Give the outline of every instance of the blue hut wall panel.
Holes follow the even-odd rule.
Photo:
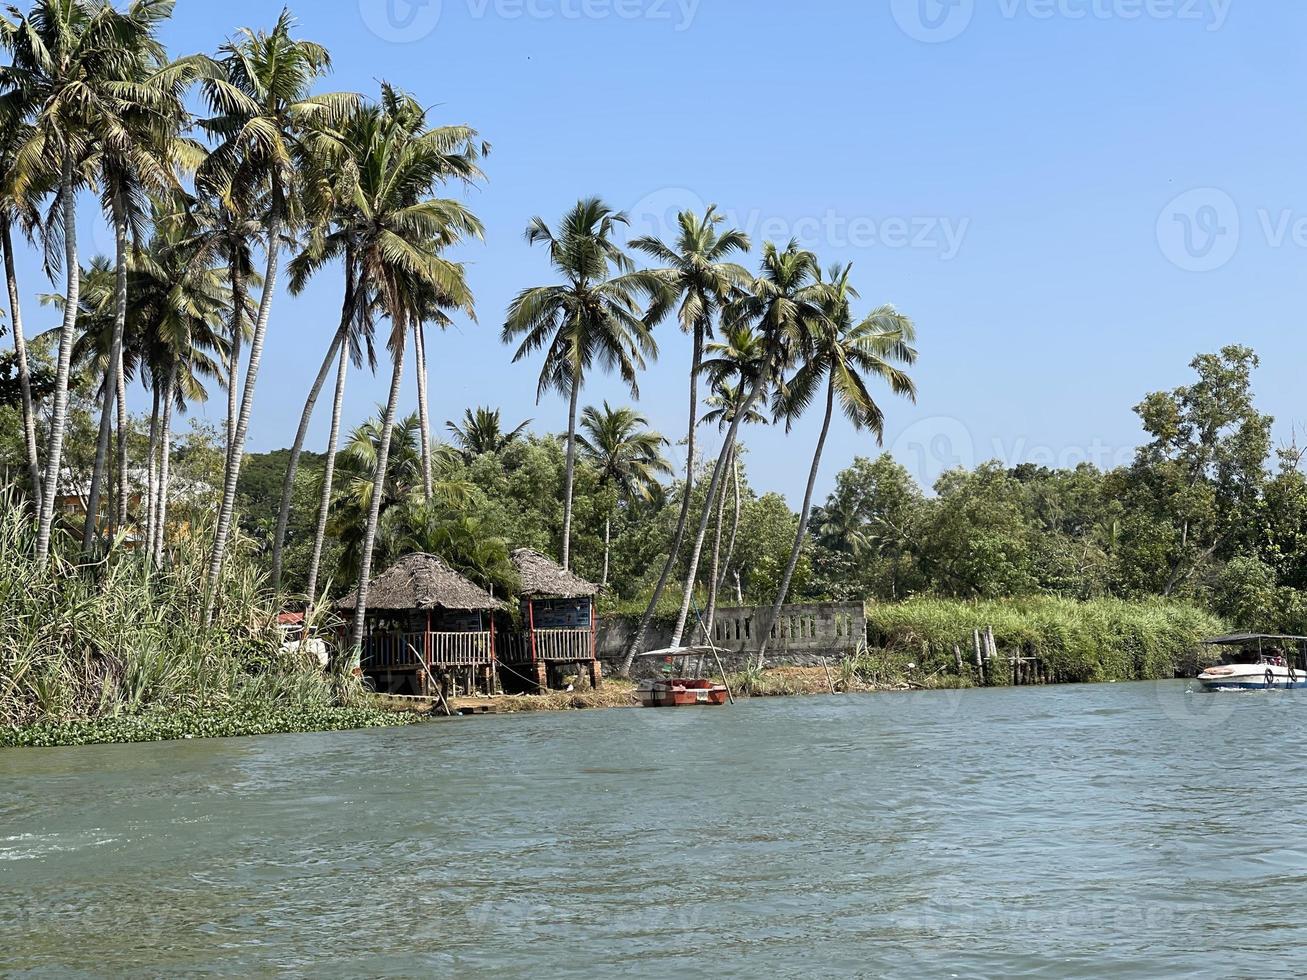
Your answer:
[[[542,599],[533,601],[533,618],[534,628],[538,630],[587,630],[591,628],[591,601],[588,597],[581,599]]]

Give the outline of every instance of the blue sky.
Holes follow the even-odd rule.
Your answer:
[[[679,207],[715,202],[755,239],[799,237],[828,263],[852,261],[866,307],[890,301],[916,319],[920,333],[919,404],[887,399],[886,445],[926,483],[954,462],[1120,463],[1141,438],[1132,407],[1149,391],[1185,383],[1192,355],[1237,341],[1260,351],[1259,404],[1278,418],[1280,440],[1307,414],[1300,406],[1306,340],[1301,315],[1307,246],[1303,57],[1307,9],[1297,3],[1242,0],[542,0],[451,0],[412,7],[403,0],[333,0],[297,6],[301,35],[328,45],[336,62],[328,87],[374,93],[381,78],[416,92],[438,121],[471,123],[493,144],[486,186],[466,196],[487,227],[487,242],[464,249],[481,320],[430,340],[432,416],[440,422],[480,403],[556,431],[565,425],[565,404],[555,396],[535,405],[535,363],[514,365],[498,338],[503,310],[516,290],[551,280],[544,253],[521,238],[531,215],[555,219],[580,196],[596,194],[631,213],[638,232],[659,231]],[[340,283],[327,274],[301,298],[277,297],[250,441],[255,451],[286,446],[337,315]],[[269,26],[278,10],[267,2],[182,0],[166,38],[175,54],[211,49],[238,25]],[[799,498],[818,420],[814,417],[792,431],[748,432],[754,484]],[[660,330],[661,358],[642,381],[642,408],[665,435],[682,436],[688,343],[670,324]],[[876,453],[874,439],[837,425],[819,492],[854,455]],[[353,374],[346,420],[358,423],[385,394],[385,380]],[[82,222],[85,254],[112,241],[88,210]],[[616,382],[595,376],[584,401],[625,400]],[[47,289],[30,258],[22,267],[27,297]],[[327,413],[320,410],[309,448],[325,441]],[[29,329],[48,325],[49,314],[28,308]],[[218,400],[196,411],[218,421]]]

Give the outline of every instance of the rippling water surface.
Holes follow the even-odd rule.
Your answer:
[[[721,710],[596,712],[469,719],[390,731],[52,750],[0,751],[0,974],[211,973],[399,976],[495,973],[500,976],[1009,976],[1020,977],[1295,976],[1307,966],[1307,697],[1290,694],[1202,695],[1169,683],[756,701]]]

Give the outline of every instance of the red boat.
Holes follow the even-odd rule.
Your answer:
[[[644,707],[722,706],[728,703],[729,693],[726,687],[705,679],[667,678],[643,681],[637,692]]]

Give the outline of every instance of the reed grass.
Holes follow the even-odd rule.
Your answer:
[[[881,648],[884,674],[913,660],[918,667],[914,674],[955,673],[955,647],[962,652],[965,665],[974,663],[973,631],[992,627],[1001,654],[992,683],[1006,683],[1007,655],[1037,656],[1058,682],[1078,683],[1171,678],[1193,661],[1199,642],[1225,629],[1220,619],[1192,605],[1158,599],[1135,602],[1111,599],[1081,601],[1052,597],[973,602],[920,597],[903,603],[868,606],[869,638],[872,646]]]
[[[94,565],[78,563],[76,541],[59,540],[48,564],[34,561],[34,529],[26,514],[10,500],[0,500],[0,726],[9,744],[25,744],[16,730],[39,726],[47,744],[63,729],[66,741],[105,741],[87,726],[148,738],[149,732],[195,734],[333,727],[355,727],[376,715],[365,707],[366,694],[354,677],[324,672],[313,657],[283,651],[273,603],[262,576],[238,547],[219,583],[215,616],[204,622],[206,538],[201,529],[170,547],[167,567],[150,571],[139,556],[119,550]],[[129,718],[139,720],[115,729],[104,722]]]

